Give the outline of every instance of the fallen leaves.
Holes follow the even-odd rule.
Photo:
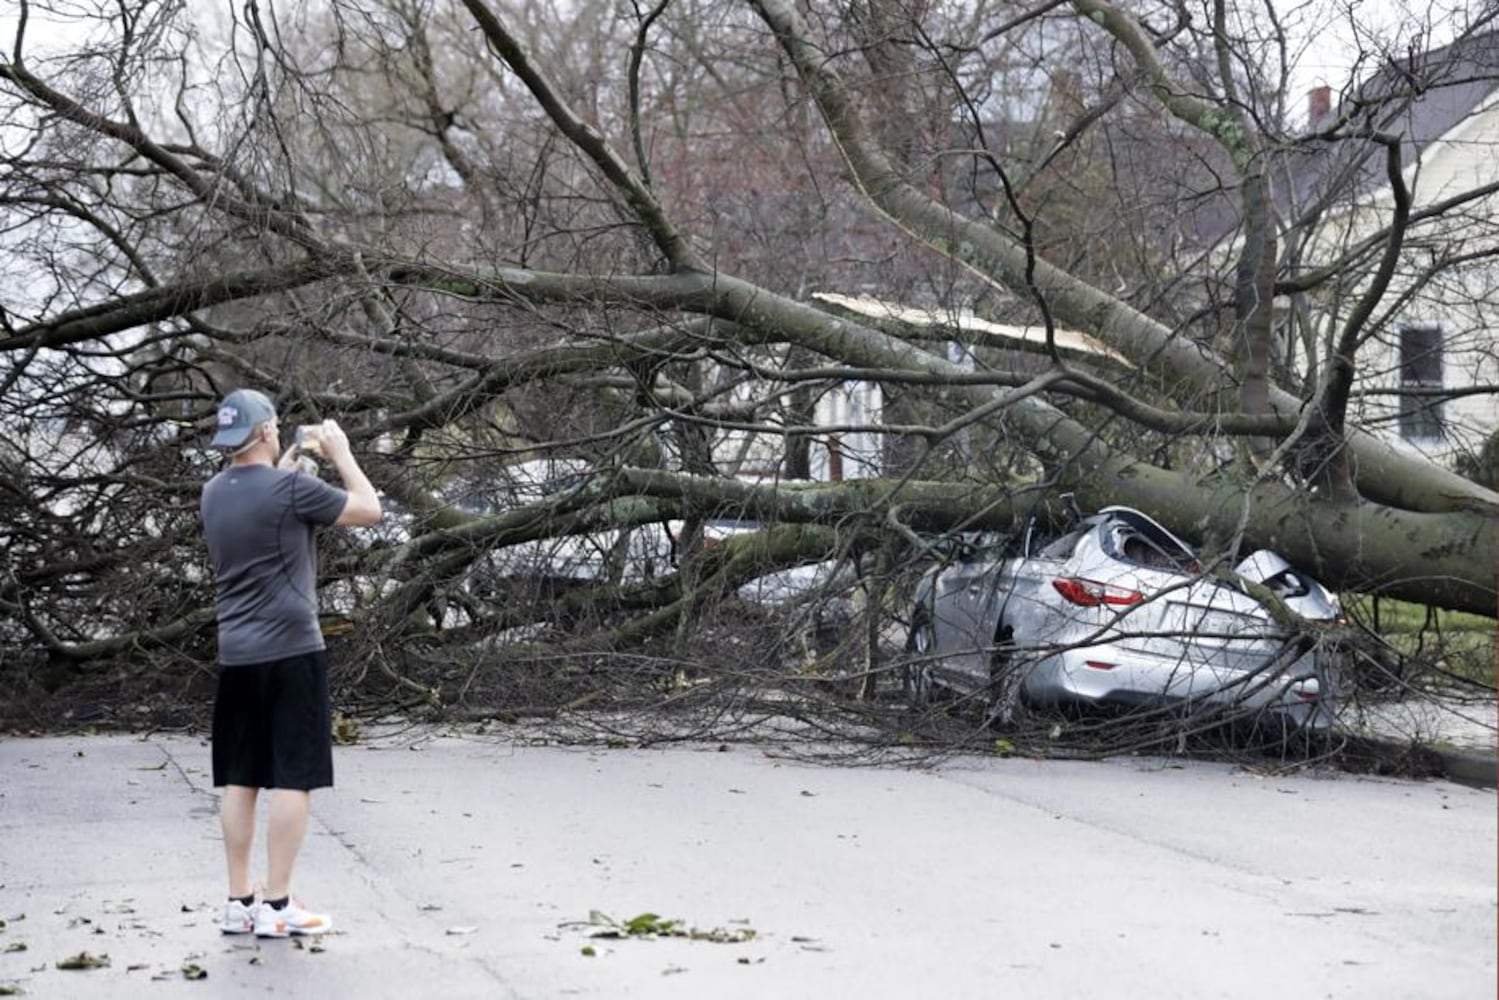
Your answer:
[[[662,917],[654,913],[645,912],[623,921],[618,921],[597,910],[591,910],[588,921],[589,937],[604,938],[681,938],[718,943],[742,943],[756,938],[755,930],[747,926],[729,929],[721,928],[702,929],[689,926],[680,920]]]
[[[356,744],[360,742],[362,734],[357,722],[341,713],[334,713],[332,724],[332,737],[335,744],[343,746]]]
[[[88,970],[109,967],[111,963],[108,954],[93,955],[85,950],[75,955],[55,962],[56,968],[60,970]]]

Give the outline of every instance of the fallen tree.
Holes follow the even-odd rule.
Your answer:
[[[857,7],[816,20],[781,0],[716,5],[723,37],[700,36],[705,10],[668,9],[589,25],[608,71],[571,61],[544,24],[525,27],[485,0],[466,0],[461,13],[388,3],[379,29],[339,8],[286,34],[253,32],[217,52],[248,67],[244,89],[201,90],[188,75],[158,77],[160,51],[209,44],[179,11],[103,14],[104,47],[35,59],[23,30],[0,61],[6,115],[28,140],[4,147],[5,271],[0,366],[6,443],[0,449],[0,646],[9,661],[84,670],[211,657],[210,586],[196,534],[196,491],[217,462],[199,447],[216,398],[233,385],[259,385],[282,401],[284,424],[336,415],[347,423],[401,520],[383,536],[336,542],[325,567],[329,622],[397,660],[416,639],[436,658],[549,648],[582,654],[677,636],[708,606],[766,570],[880,552],[886,580],[917,571],[944,533],[1005,529],[1065,492],[1085,507],[1135,505],[1212,552],[1271,547],[1341,590],[1495,617],[1495,493],[1361,425],[1350,399],[1374,332],[1399,321],[1399,308],[1490,252],[1477,236],[1411,288],[1390,279],[1421,236],[1482,205],[1486,187],[1393,211],[1380,236],[1341,239],[1334,267],[1297,268],[1275,249],[1319,218],[1275,215],[1263,158],[1300,141],[1224,66],[1195,64],[1187,41],[1091,0],[1036,17],[1065,27],[1078,63],[1110,70],[1082,87],[1065,121],[1034,114],[989,49],[1020,59],[1036,35],[987,8],[978,43],[950,10]],[[1152,206],[1147,178],[1067,160],[1067,149],[1140,127],[1215,174],[1217,188],[1175,187]],[[1274,295],[1339,288],[1360,305],[1334,337],[1307,326],[1320,368],[1267,368]],[[598,575],[562,588],[485,583],[515,550],[554,552],[579,543],[598,550]],[[1159,233],[1145,218],[1213,197],[1233,204],[1228,234],[1210,246]],[[954,319],[927,329],[834,309],[811,293],[867,288]],[[971,336],[958,320],[978,304],[1046,333],[1038,353]],[[507,487],[519,467],[562,460],[585,482],[541,497]],[[789,529],[721,547],[703,545],[703,523],[726,516]],[[867,460],[866,478],[808,484],[814,451],[827,464]],[[632,539],[666,539],[649,577],[626,578]],[[851,383],[879,386],[885,411],[847,416]],[[1058,349],[1059,324],[1096,338],[1110,358]],[[1200,37],[1247,60],[1254,42],[1219,25]],[[180,90],[174,118],[156,111],[162,81]],[[1310,144],[1366,132],[1352,117]],[[1023,141],[1048,145],[1028,159],[1007,151]],[[1142,200],[1105,213],[1103,193]],[[1026,63],[1062,85],[1058,64]],[[718,46],[745,54],[727,73]]]

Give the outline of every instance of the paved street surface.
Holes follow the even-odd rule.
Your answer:
[[[0,739],[0,987],[20,987],[29,998],[243,996],[508,998],[1038,998],[1493,998],[1496,994],[1496,798],[1491,789],[1313,773],[1263,777],[1232,766],[1131,759],[1097,764],[963,758],[934,768],[811,766],[759,747],[587,750],[515,745],[492,738],[406,734],[336,751],[339,788],[314,796],[314,815],[296,886],[309,905],[333,912],[338,931],[316,947],[219,935],[214,921],[223,892],[221,852],[205,742],[179,736]],[[744,941],[589,938],[591,910],[622,920],[647,912]],[[78,954],[108,955],[109,966],[80,972],[55,967]]]

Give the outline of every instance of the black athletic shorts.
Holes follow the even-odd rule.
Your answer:
[[[322,650],[283,659],[253,664],[220,665],[212,734],[213,785],[310,790],[333,785],[331,717],[325,656]]]

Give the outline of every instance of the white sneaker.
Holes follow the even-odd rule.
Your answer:
[[[282,938],[293,936],[319,935],[331,930],[332,922],[328,915],[315,913],[303,909],[296,900],[292,898],[284,908],[278,910],[263,901],[255,908],[254,921],[254,933],[258,938]]]
[[[223,934],[241,934],[250,933],[254,928],[258,905],[247,906],[238,899],[231,899],[226,902],[221,918],[219,927]]]

